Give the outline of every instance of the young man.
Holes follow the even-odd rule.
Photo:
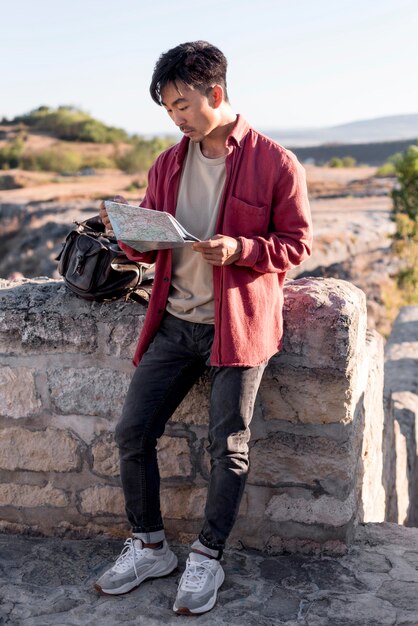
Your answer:
[[[311,225],[304,170],[291,153],[251,128],[241,116],[234,113],[228,99],[226,83],[227,60],[217,47],[201,41],[180,45],[159,57],[150,86],[151,97],[163,107],[184,136],[180,142],[159,156],[149,173],[149,184],[142,206],[174,214],[184,227],[202,240],[184,248],[141,254],[123,244],[119,244],[132,259],[156,263],[154,289],[134,359],[135,371],[116,432],[127,515],[133,534],[115,564],[98,581],[95,589],[112,594],[125,593],[148,578],[169,574],[177,565],[177,559],[166,543],[160,510],[159,489],[160,483],[155,446],[173,412],[204,371],[209,368],[211,379],[209,446],[211,469],[202,532],[193,544],[173,607],[179,614],[199,614],[211,609],[225,577],[220,561],[224,547],[235,521],[247,476],[249,429],[256,395],[267,361],[281,348],[283,287],[286,272],[311,254]],[[100,211],[104,224],[110,226],[103,203]]]

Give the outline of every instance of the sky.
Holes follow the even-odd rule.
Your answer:
[[[169,134],[176,130],[165,111],[151,100],[148,89],[154,65],[160,54],[182,42],[204,39],[218,46],[228,58],[228,92],[234,111],[243,114],[258,130],[320,127],[383,116],[418,112],[418,0],[412,0],[147,0],[68,0],[60,3],[55,0],[0,0],[1,16],[0,54],[0,117],[12,118],[43,105],[74,105],[104,122],[142,135]]]

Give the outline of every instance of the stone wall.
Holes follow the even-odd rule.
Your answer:
[[[401,524],[418,526],[418,473],[417,450],[418,428],[418,307],[409,306],[402,308],[394,324],[392,332],[385,347],[385,401],[393,418],[393,449],[395,457],[394,464],[395,469],[394,476],[395,483],[391,491],[392,497],[390,501],[391,520]]]
[[[319,278],[288,281],[285,290],[285,337],[283,351],[271,360],[260,389],[252,429],[250,473],[232,542],[266,550],[339,551],[349,542],[357,521],[383,521],[387,513],[387,459],[384,454],[383,371],[383,344],[380,336],[366,331],[365,294],[348,282]],[[125,535],[127,530],[113,433],[133,369],[131,359],[145,311],[139,304],[120,302],[108,304],[88,303],[73,296],[60,281],[39,279],[15,284],[1,280],[0,305],[0,529],[60,536]],[[210,463],[205,449],[208,414],[208,381],[204,378],[178,408],[159,444],[159,459],[162,477],[162,504],[168,535],[180,541],[189,541],[200,528]]]

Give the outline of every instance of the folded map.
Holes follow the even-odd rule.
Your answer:
[[[181,247],[200,240],[186,231],[178,221],[169,213],[111,201],[105,201],[105,205],[116,239],[141,252],[162,249]]]

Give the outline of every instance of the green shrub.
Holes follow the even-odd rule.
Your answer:
[[[416,266],[408,266],[401,269],[397,274],[396,279],[398,287],[403,293],[403,303],[406,305],[418,305],[418,267]],[[416,261],[418,261],[417,254],[416,256]]]
[[[387,161],[381,166],[376,170],[376,174],[374,174],[378,177],[392,177],[396,175],[395,166],[393,162],[389,161]]]
[[[124,154],[116,157],[116,163],[119,169],[131,174],[143,172],[146,172],[159,154],[173,143],[170,139],[155,138],[148,140],[141,138],[136,138],[133,148]]]
[[[22,159],[22,167],[29,170],[50,171],[61,173],[77,173],[83,165],[82,155],[72,150],[60,147],[58,148],[53,148],[34,153],[26,154]]]
[[[124,142],[129,141],[129,135],[122,129],[108,126],[92,117],[88,114],[81,110],[71,106],[61,106],[55,109],[45,106],[41,106],[34,110],[21,116],[14,118],[15,123],[21,122],[32,128],[53,133],[57,137],[61,139],[73,141],[86,141],[98,143],[103,143]]]
[[[149,169],[154,160],[153,151],[149,146],[143,145],[138,145],[122,155],[117,157],[116,162],[117,166],[123,171],[127,173],[134,173],[143,172]]]
[[[353,157],[349,156],[346,156],[341,158],[339,157],[333,157],[327,162],[328,167],[337,168],[355,167],[356,165],[356,161]]]
[[[418,304],[418,145],[410,145],[405,152],[394,155],[393,160],[397,181],[396,185],[392,192],[393,207],[392,214],[396,227],[394,237],[393,249],[401,261],[402,266],[396,275],[396,281],[398,288],[403,292],[404,304]]]
[[[357,163],[355,158],[354,158],[350,156],[346,156],[342,158],[342,166],[347,168],[354,167],[355,167]]]
[[[20,135],[9,142],[4,146],[0,150],[0,169],[11,169],[20,167],[22,157],[24,148],[24,140]]]
[[[328,167],[336,168],[340,168],[343,167],[342,159],[338,157],[333,157],[327,162]]]

